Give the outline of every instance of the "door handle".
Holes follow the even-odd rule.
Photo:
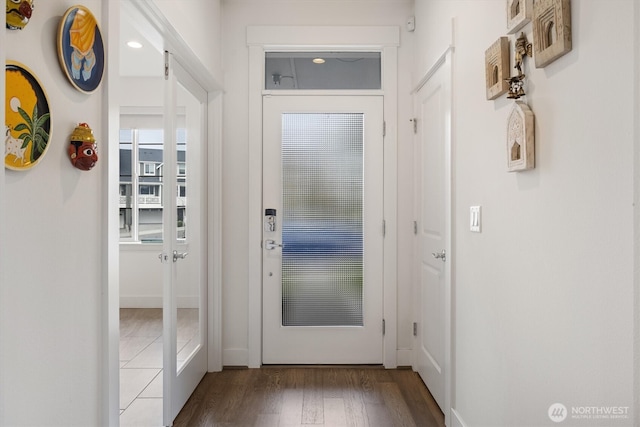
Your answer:
[[[446,262],[446,252],[444,249],[439,253],[432,253],[432,256],[436,259],[440,259],[444,262]]]
[[[188,254],[188,252],[184,252],[180,253],[176,251],[178,250],[174,250],[173,253],[173,262],[175,262],[179,259],[185,259]]]
[[[271,239],[267,239],[264,243],[264,248],[267,250],[273,250],[277,247],[283,248],[285,246],[284,245],[280,243],[276,243],[275,241]]]

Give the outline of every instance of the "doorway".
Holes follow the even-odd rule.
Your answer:
[[[214,247],[210,239],[209,226],[208,121],[209,94],[182,64],[190,64],[189,70],[199,69],[193,58],[175,57],[171,52],[180,50],[180,41],[167,36],[175,36],[173,29],[154,27],[157,10],[143,10],[135,2],[123,1],[120,15],[121,31],[119,93],[114,103],[120,106],[119,130],[119,179],[111,174],[110,180],[118,180],[119,242],[120,372],[120,425],[172,425],[173,420],[207,370],[208,360],[208,296],[210,247]],[[135,40],[143,47],[131,48],[124,44]]]
[[[383,173],[383,101],[382,96],[266,96],[264,100],[263,195],[264,204],[263,275],[263,363],[348,364],[381,364],[383,360]]]
[[[451,53],[447,53],[415,93],[415,127],[416,133],[415,156],[415,228],[415,310],[417,322],[414,326],[415,343],[414,352],[414,368],[423,380],[448,421],[449,417],[451,381],[451,264],[452,260],[451,239],[451,107]]]
[[[275,72],[269,70],[269,76],[265,76],[265,54],[269,52],[318,52],[359,51],[380,52],[381,62],[381,89],[347,90],[333,90],[329,95],[384,96],[384,119],[387,131],[384,137],[382,177],[385,197],[383,203],[383,223],[379,227],[385,229],[382,283],[385,333],[382,339],[382,363],[387,368],[397,368],[397,146],[397,80],[397,49],[399,45],[399,28],[394,26],[368,27],[320,27],[313,31],[300,27],[256,26],[247,28],[247,44],[249,48],[249,124],[263,124],[263,97],[272,93],[265,87],[265,77],[272,79]],[[264,223],[263,196],[263,136],[262,125],[251,125],[249,129],[249,175],[248,278],[249,282],[248,303],[248,346],[246,358],[239,363],[247,363],[249,367],[256,368],[262,366],[263,326],[263,270],[262,266],[263,252],[262,246]],[[298,96],[319,95],[318,90],[296,90]],[[280,73],[281,84],[284,74]]]

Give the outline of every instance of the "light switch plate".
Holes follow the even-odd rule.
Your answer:
[[[470,209],[470,231],[480,233],[481,231],[481,206],[471,206]]]

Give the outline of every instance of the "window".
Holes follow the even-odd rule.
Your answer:
[[[126,241],[148,243],[162,242],[163,225],[162,218],[163,201],[162,196],[163,129],[132,129],[121,129],[120,134],[120,241]],[[139,164],[139,168],[132,168],[134,164]],[[134,195],[134,188],[138,189]],[[158,126],[162,126],[161,120]]]
[[[146,163],[144,162],[140,164],[142,165],[141,170],[143,171],[142,174],[146,176],[152,176],[156,175],[156,164],[154,163]]]
[[[378,90],[382,88],[381,81],[381,52],[266,52],[265,57],[265,83],[264,88],[268,90]]]
[[[162,114],[121,114],[120,147],[120,183],[119,196],[120,218],[120,242],[161,243],[163,239],[163,215],[164,201],[163,197],[164,177],[164,135]],[[184,124],[184,116],[178,115],[179,122],[177,130],[177,155],[175,169],[177,173],[177,186],[175,194],[177,205],[177,231],[179,239],[185,239],[187,219],[186,174],[186,157],[187,134]]]

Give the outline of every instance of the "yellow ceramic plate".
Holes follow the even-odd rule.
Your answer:
[[[14,170],[23,170],[31,168],[41,160],[49,145],[51,126],[49,104],[44,90],[33,73],[25,65],[12,61],[7,61],[5,70],[6,84],[5,129],[5,167]]]

